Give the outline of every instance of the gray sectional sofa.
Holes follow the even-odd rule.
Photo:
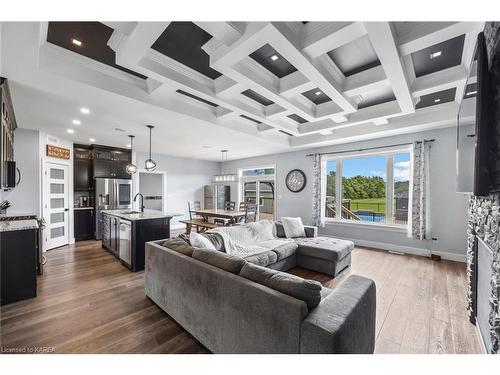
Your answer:
[[[195,249],[179,238],[162,241],[148,242],[146,246],[146,258],[145,283],[146,295],[213,353],[373,353],[375,340],[375,322],[376,300],[375,283],[371,280],[360,276],[352,275],[334,289],[324,288],[317,282],[281,272],[275,269],[288,269],[298,264],[304,267],[335,274],[350,261],[350,251],[344,250],[347,254],[324,254],[318,250],[322,243],[319,237],[316,242],[309,242],[304,239],[295,239],[295,249],[278,249],[274,256],[268,254],[260,259],[246,259],[226,254],[219,243],[217,250]],[[306,230],[310,239],[315,238],[316,229],[311,227]],[[280,235],[279,223],[275,234]]]

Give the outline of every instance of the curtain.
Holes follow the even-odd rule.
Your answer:
[[[313,169],[313,202],[312,206],[313,210],[312,219],[313,225],[324,227],[324,222],[321,189],[322,191],[321,175],[322,173],[321,168],[322,162],[322,158],[320,154],[314,154]]]
[[[412,208],[411,223],[409,237],[422,240],[431,238],[430,231],[430,226],[429,213],[430,209],[429,202],[429,153],[430,143],[423,141],[413,143],[413,174],[412,197]]]

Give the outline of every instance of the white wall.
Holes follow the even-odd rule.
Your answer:
[[[183,158],[159,154],[153,154],[152,158],[157,162],[157,171],[162,171],[166,173],[166,199],[166,211],[170,213],[176,213],[184,215],[172,219],[172,227],[175,228],[183,227],[183,224],[178,223],[178,220],[188,218],[188,210],[187,205],[188,201],[200,200],[203,205],[203,196],[204,186],[211,183],[213,175],[219,173],[220,167],[220,163],[193,159]],[[136,156],[136,164],[139,169],[143,169],[145,160],[149,157],[147,153],[138,152]],[[134,205],[134,209],[138,209],[137,202]],[[137,173],[133,178],[137,178]],[[138,186],[135,182],[133,186]],[[134,191],[134,196],[137,192],[138,191]]]
[[[325,228],[320,229],[321,234],[351,239],[360,245],[370,246],[411,253],[424,254],[428,248],[435,253],[449,259],[465,261],[466,246],[467,213],[468,197],[456,193],[455,161],[456,153],[456,134],[455,127],[437,130],[397,136],[380,139],[303,151],[270,155],[227,162],[224,167],[225,171],[237,173],[238,168],[255,167],[261,165],[276,165],[277,218],[284,216],[300,216],[305,223],[311,223],[312,209],[312,158],[305,156],[311,152],[346,151],[368,147],[382,146],[433,138],[437,140],[432,144],[430,156],[431,214],[432,236],[437,238],[437,241],[420,241],[407,238],[406,233],[367,228],[340,223],[341,224],[328,223]],[[305,189],[299,193],[292,193],[285,186],[285,175],[294,168],[302,169],[308,178]],[[232,200],[237,200],[237,189],[233,188]]]
[[[1,199],[10,201],[11,205],[7,212],[12,214],[21,213],[40,215],[40,179],[39,144],[39,131],[17,128],[14,135],[14,159],[16,162],[16,167],[21,171],[21,180],[19,185],[10,191],[2,192]]]

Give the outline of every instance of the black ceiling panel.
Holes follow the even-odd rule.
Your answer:
[[[413,63],[416,77],[422,76],[461,64],[464,41],[464,35],[462,35],[451,39],[412,53],[411,56]],[[431,58],[431,54],[438,52],[441,51],[441,55],[437,57]]]
[[[197,96],[179,89],[175,91],[178,93],[184,95],[201,102],[209,105],[213,107],[219,107],[217,106],[219,105],[214,103]]]
[[[262,122],[257,120],[245,115],[242,114],[239,116],[245,119],[253,122],[257,124],[261,124]]]
[[[303,124],[309,122],[300,116],[296,114],[290,114],[292,115],[288,115],[287,117],[295,121],[300,124]]]
[[[267,44],[255,51],[251,54],[249,56],[260,64],[280,79],[298,70],[289,62],[276,51],[273,47]],[[271,58],[274,55],[278,56],[278,59],[273,61]]]
[[[292,136],[293,138],[293,134],[287,132],[282,130],[280,130],[278,131],[289,136]]]
[[[113,29],[99,22],[49,22],[47,36],[47,41],[54,44],[82,55],[138,77],[145,80],[147,77],[124,67],[120,66],[115,63],[115,53],[107,44],[110,37],[113,32]],[[73,38],[83,43],[79,46],[73,43]]]
[[[464,98],[471,98],[476,96],[477,92],[477,83],[472,83],[467,85],[464,94]]]
[[[331,100],[332,99],[322,92],[319,88],[316,88],[302,93],[303,97],[304,96],[315,104],[317,105],[331,101]]]
[[[185,65],[210,78],[215,79],[223,75],[209,66],[209,56],[201,47],[213,37],[192,22],[171,22],[165,30],[155,42],[151,48]]]
[[[449,102],[454,101],[455,98],[456,88],[451,88],[446,90],[445,90],[425,95],[421,96],[418,104],[417,102],[416,109],[424,108],[435,105],[437,105]]]
[[[250,89],[249,89],[242,92],[240,93],[243,95],[265,106],[269,106],[270,105],[275,103],[256,92]]]

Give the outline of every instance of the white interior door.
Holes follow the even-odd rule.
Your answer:
[[[47,250],[68,244],[69,242],[69,185],[68,166],[47,162],[45,166],[44,177],[44,217],[46,221],[46,226],[44,230],[44,236],[45,244],[44,249]]]

